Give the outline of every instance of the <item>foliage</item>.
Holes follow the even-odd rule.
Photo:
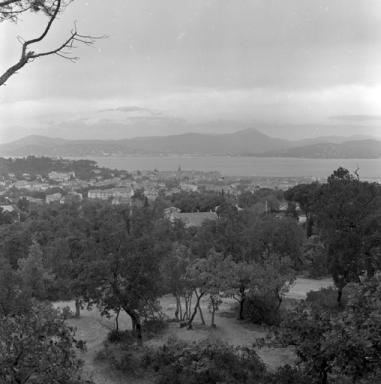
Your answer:
[[[107,340],[111,343],[117,343],[130,344],[132,345],[135,341],[135,336],[131,331],[127,330],[123,331],[114,329],[107,334]]]
[[[22,290],[22,284],[16,271],[13,270],[7,260],[0,258],[0,316],[5,316],[18,314],[23,313],[29,309],[31,304],[29,299],[30,299],[29,293]]]
[[[143,335],[148,339],[158,335],[166,330],[168,326],[168,322],[162,317],[158,317],[150,319],[144,320],[142,326],[143,331]]]
[[[201,193],[197,192],[188,192],[183,191],[174,194],[169,198],[172,205],[178,208],[183,212],[196,212],[198,211],[203,212],[214,211],[217,206],[219,206],[225,202],[225,198],[223,194],[214,192],[205,192]]]
[[[147,353],[143,364],[157,373],[158,378],[156,382],[159,384],[210,384],[218,383],[241,384],[257,382],[262,379],[266,372],[264,364],[260,360],[254,350],[249,348],[234,348],[218,342],[212,342],[207,340],[200,343],[187,344],[183,342],[173,341],[159,348],[155,351],[151,350]]]
[[[319,278],[330,275],[329,274],[328,255],[326,247],[318,235],[311,235],[306,241],[303,245],[302,250],[305,267],[307,269],[308,273],[311,278]]]
[[[315,383],[325,384],[329,382],[339,383],[352,382],[372,383],[373,378],[381,372],[381,276],[377,275],[361,284],[353,285],[347,306],[341,311],[335,314],[318,307],[303,303],[284,320],[278,338],[284,345],[295,345],[297,355],[305,373]]]
[[[329,268],[335,283],[339,290],[339,302],[342,289],[348,282],[359,282],[359,278],[365,271],[371,275],[379,267],[379,263],[376,250],[381,246],[381,238],[379,234],[381,223],[381,188],[376,184],[362,182],[354,175],[344,168],[338,168],[328,179],[328,184],[322,185],[317,195],[316,206],[317,217],[323,240],[327,246]]]
[[[47,177],[49,173],[53,171],[58,172],[74,172],[77,178],[87,180],[94,176],[94,170],[100,171],[104,170],[97,166],[95,161],[82,159],[80,160],[55,159],[47,157],[28,156],[23,158],[0,158],[0,175],[5,176],[12,172],[18,179],[22,180],[25,173],[29,174],[32,180],[36,179],[38,176]]]
[[[326,311],[333,313],[336,313],[346,306],[348,301],[348,293],[346,292],[350,289],[345,288],[343,292],[342,307],[338,307],[337,302],[337,289],[333,287],[323,288],[318,291],[311,291],[307,293],[306,301],[317,311],[319,310]]]
[[[313,234],[313,230],[315,209],[316,194],[320,188],[320,184],[315,182],[310,184],[300,184],[296,186],[291,188],[284,193],[284,197],[290,202],[294,202],[298,203],[300,207],[305,214],[307,219],[306,226],[306,232],[307,238]]]
[[[278,309],[278,305],[277,301],[274,296],[268,295],[260,295],[251,295],[245,300],[243,308],[243,316],[248,319],[252,322],[259,325],[265,324],[270,326],[279,325],[281,320],[281,316]]]
[[[43,383],[57,383],[78,384],[83,383],[81,376],[81,361],[77,358],[75,348],[83,348],[83,343],[75,339],[73,329],[65,325],[64,320],[58,316],[57,312],[45,306],[37,305],[30,312],[9,316],[1,316],[0,321],[0,382],[5,384],[22,383],[38,384]]]
[[[35,240],[29,248],[29,253],[27,258],[23,259],[19,259],[19,274],[22,281],[24,291],[29,293],[33,297],[37,299],[42,300],[46,299],[47,293],[47,282],[53,278],[44,267],[43,262],[43,255],[42,250],[39,244]]]

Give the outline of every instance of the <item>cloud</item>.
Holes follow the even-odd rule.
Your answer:
[[[355,123],[358,122],[372,122],[381,121],[381,115],[369,115],[363,114],[365,115],[338,115],[330,116],[330,119],[333,120],[350,123],[351,122]]]
[[[131,106],[124,106],[113,108],[103,109],[99,111],[102,112],[118,112],[133,113],[140,112],[155,116],[160,116],[161,112],[153,110],[148,108],[133,105]]]

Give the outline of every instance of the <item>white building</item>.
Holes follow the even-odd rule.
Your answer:
[[[134,192],[132,188],[117,188],[103,189],[99,189],[89,190],[88,193],[88,198],[90,199],[94,199],[107,200],[111,198],[130,198],[133,196]]]
[[[60,201],[62,197],[62,194],[60,193],[53,193],[55,194],[46,195],[45,201],[48,205],[49,204],[53,202]]]
[[[57,172],[53,171],[48,174],[49,179],[50,179],[57,182],[63,182],[68,181],[72,178],[75,178],[75,173],[71,171],[72,172]]]

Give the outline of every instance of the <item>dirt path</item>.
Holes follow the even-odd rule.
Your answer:
[[[243,321],[237,320],[233,307],[234,301],[225,299],[216,315],[216,322],[217,328],[213,329],[209,326],[210,322],[210,316],[207,306],[207,301],[202,301],[202,307],[207,326],[201,326],[198,315],[195,320],[195,326],[193,330],[181,329],[177,323],[170,323],[168,328],[163,335],[147,342],[152,345],[161,345],[171,336],[186,341],[199,341],[207,338],[218,339],[235,346],[253,344],[257,338],[265,337],[267,332],[265,328]],[[96,355],[103,347],[103,343],[109,331],[114,325],[114,320],[103,318],[97,309],[90,310],[82,310],[81,318],[68,320],[69,324],[77,328],[77,336],[86,341],[87,351],[80,356],[84,361],[84,370],[86,377],[90,378],[97,384],[151,384],[147,381],[142,379],[127,379],[105,364],[95,360]],[[275,369],[282,365],[293,362],[294,356],[290,349],[274,349],[262,348],[258,353],[269,369]],[[288,298],[303,299],[309,290],[316,290],[333,284],[330,279],[322,280],[299,279],[289,293]],[[160,299],[163,312],[170,318],[174,318],[175,304],[174,298],[168,295]],[[131,323],[128,316],[120,314],[120,329],[131,329]],[[70,302],[55,303],[55,307],[69,306],[74,312],[74,304]]]

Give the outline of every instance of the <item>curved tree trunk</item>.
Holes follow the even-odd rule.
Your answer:
[[[80,299],[81,298],[77,297],[75,299],[75,316],[76,318],[80,318],[80,314],[81,306]]]
[[[241,286],[239,290],[239,314],[238,319],[240,320],[244,320],[243,312],[244,308],[244,304],[246,297],[245,291],[245,287],[243,286]]]
[[[181,309],[181,302],[179,296],[176,295],[175,297],[176,301],[176,305],[175,316],[176,321],[178,321],[182,318],[181,313],[182,312]]]
[[[143,345],[142,328],[141,323],[140,316],[133,311],[132,311],[128,309],[124,309],[126,313],[130,316],[132,323],[132,330],[136,337],[138,346],[142,346]]]
[[[211,316],[211,327],[216,328],[215,319],[215,309],[213,305]]]
[[[201,307],[200,305],[198,308],[200,317],[201,319],[202,324],[204,325],[206,324],[205,321]]]
[[[119,331],[119,318],[120,310],[119,308],[116,312],[115,322],[116,330],[117,334]]]
[[[201,299],[204,294],[205,293],[200,293],[200,295],[197,295],[196,293],[197,300],[192,314],[188,322],[188,329],[191,329],[192,327],[192,323],[196,315],[199,308],[200,302]]]
[[[341,287],[338,287],[338,291],[337,302],[339,307],[341,308],[342,306],[342,299],[343,287],[339,286]]]

